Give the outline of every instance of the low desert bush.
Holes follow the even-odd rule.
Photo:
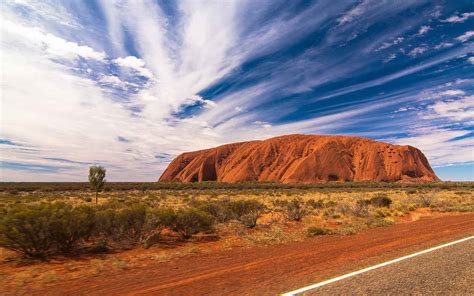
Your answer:
[[[140,241],[146,249],[147,248],[154,244],[160,237],[162,231],[167,227],[171,227],[176,219],[176,214],[172,209],[164,208],[152,208],[147,210],[145,222],[140,239]]]
[[[103,208],[97,210],[95,214],[94,225],[95,225],[94,230],[94,234],[100,241],[101,245],[106,246],[108,245],[110,241],[114,241],[120,238],[120,227],[118,227],[117,219],[116,210],[112,208]]]
[[[309,210],[306,203],[305,204],[301,198],[294,198],[290,200],[281,200],[277,199],[272,201],[273,205],[277,211],[283,213],[287,220],[294,221],[301,221],[301,219],[309,213]]]
[[[380,208],[375,211],[375,217],[380,217],[385,218],[383,217],[388,217],[392,216],[392,212],[388,209],[384,208]]]
[[[224,200],[202,201],[194,201],[189,204],[194,207],[213,216],[217,222],[223,223],[232,220],[237,220],[243,223],[246,227],[251,228],[255,227],[257,219],[264,213],[265,207],[262,203],[256,200],[237,200],[233,201],[225,199]]]
[[[302,200],[298,198],[295,198],[288,202],[284,208],[285,214],[288,220],[293,221],[301,221],[301,219],[309,213],[309,212],[305,204]]]
[[[314,209],[322,209],[324,207],[324,203],[322,201],[318,200],[317,201],[313,199],[310,199],[306,201],[306,206],[310,207]]]
[[[358,200],[354,203],[347,202],[343,201],[339,203],[336,207],[336,210],[340,213],[347,216],[352,215],[352,216],[361,217],[367,217],[369,214],[369,207],[370,201],[368,200],[360,199],[362,200]]]
[[[258,218],[264,213],[266,209],[264,205],[260,202],[256,200],[237,200],[229,203],[229,208],[232,213],[233,218],[242,222],[246,227],[251,228],[256,227]]]
[[[182,209],[176,212],[176,215],[171,224],[172,226],[172,230],[176,231],[180,236],[181,239],[189,239],[193,235],[199,232],[204,232],[212,230],[213,224],[213,217],[207,213],[197,209],[193,208],[185,208],[187,209]]]
[[[0,246],[16,251],[26,256],[43,258],[54,253],[66,253],[71,251],[78,241],[91,235],[93,230],[94,214],[92,209],[86,206],[75,208],[63,203],[55,203],[51,204],[21,205],[16,205],[6,210],[0,221]]]
[[[32,204],[28,205],[20,204],[1,209],[0,224],[0,246],[17,252],[30,257],[44,258],[50,255],[63,254],[69,253],[82,243],[82,246],[97,244],[96,249],[105,250],[110,247],[117,248],[126,248],[140,243],[145,247],[149,247],[159,239],[162,231],[167,228],[178,233],[182,239],[187,239],[196,233],[209,231],[213,228],[214,219],[211,215],[195,208],[188,208],[177,211],[165,208],[152,208],[142,204],[135,204],[130,206],[111,204],[92,207],[83,205],[76,207],[64,203],[59,202],[47,204]]]
[[[27,256],[34,257],[46,257],[52,251],[53,241],[50,232],[50,225],[49,221],[52,215],[52,213],[47,206],[43,205],[28,206],[24,205],[15,205],[6,212],[0,222],[0,246],[20,253]]]
[[[177,215],[173,210],[165,208],[152,208],[142,204],[137,204],[129,206],[115,207],[118,205],[114,204],[97,209],[95,217],[95,233],[97,238],[99,238],[102,246],[127,247],[141,243],[144,247],[148,247],[154,244],[158,240],[163,229],[173,227]]]
[[[325,235],[331,234],[332,232],[330,229],[318,226],[309,226],[306,231],[308,236],[312,236]]]
[[[355,203],[353,211],[355,216],[360,217],[367,217],[369,214],[368,208],[369,208],[370,201],[362,199],[363,200],[359,200]]]
[[[342,201],[338,203],[338,204],[336,207],[336,211],[337,211],[346,216],[353,215],[354,213],[354,204],[349,202]]]
[[[325,201],[324,203],[324,207],[327,208],[329,208],[337,206],[337,202],[330,200],[329,201]]]
[[[275,199],[271,201],[272,204],[274,208],[279,209],[280,209],[284,207],[288,204],[288,200],[280,199]]]
[[[380,207],[378,208],[384,207],[389,208],[392,203],[392,201],[389,197],[384,194],[378,194],[370,199],[370,205],[374,206],[375,207]]]
[[[147,209],[145,205],[141,204],[135,204],[128,207],[125,207],[116,211],[115,216],[114,223],[115,223],[114,227],[121,240],[126,240],[132,243],[139,242],[143,232],[146,220],[146,213]]]
[[[367,226],[372,228],[373,227],[382,227],[393,224],[394,223],[392,219],[379,217],[375,217],[367,220],[366,223]]]
[[[211,201],[193,201],[190,205],[202,211],[206,212],[215,218],[217,222],[222,223],[226,222],[234,218],[233,212],[230,207],[230,200],[213,200]]]
[[[430,207],[436,200],[436,196],[432,193],[420,193],[418,197],[418,202],[419,206],[424,207]]]
[[[73,250],[77,243],[83,239],[91,237],[94,227],[94,221],[95,213],[92,207],[85,206],[81,206],[74,208],[70,205],[59,203],[51,205],[52,215],[49,222],[50,224],[50,234],[56,248],[62,253],[67,253]]]

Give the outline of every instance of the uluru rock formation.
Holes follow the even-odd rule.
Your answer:
[[[395,145],[364,138],[351,136],[307,135],[285,135],[261,141],[252,141],[229,144],[209,149],[184,153],[176,157],[169,165],[160,178],[160,181],[195,182],[208,181],[232,182],[255,181],[268,181],[284,183],[322,183],[330,181],[426,182],[439,181],[422,152],[415,147]]]

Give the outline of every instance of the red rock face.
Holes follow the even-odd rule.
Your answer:
[[[268,181],[284,183],[322,183],[330,181],[427,182],[439,181],[422,152],[414,147],[393,145],[364,138],[349,136],[305,135],[286,135],[262,141],[252,141],[225,145],[209,149],[184,153],[175,158],[161,176],[160,181],[194,182],[211,181],[229,182],[258,181]]]

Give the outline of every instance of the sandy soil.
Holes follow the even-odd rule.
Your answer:
[[[57,282],[47,287],[33,291],[30,287],[17,287],[13,290],[7,287],[4,294],[65,295],[124,295],[128,294],[171,295],[273,295],[313,283],[341,273],[347,272],[444,242],[474,234],[474,213],[424,217],[414,222],[397,224],[386,227],[369,229],[355,235],[345,236],[338,235],[317,237],[303,241],[263,247],[245,248],[198,254],[174,259],[168,262],[156,263],[91,278]]]

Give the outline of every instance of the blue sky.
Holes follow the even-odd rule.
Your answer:
[[[355,135],[402,145],[411,145],[421,149],[443,180],[474,180],[474,4],[470,1],[243,1],[91,1],[55,1],[7,0],[1,7],[1,77],[0,181],[85,181],[89,164],[101,164],[108,168],[108,179],[112,181],[155,181],[172,158],[181,152],[212,147],[221,144],[294,133]]]

